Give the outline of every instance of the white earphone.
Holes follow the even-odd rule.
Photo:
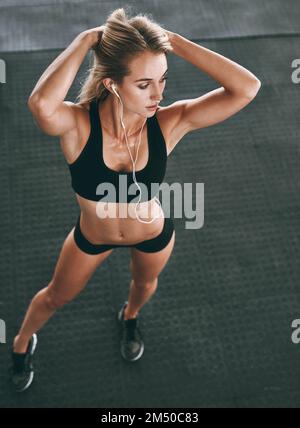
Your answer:
[[[137,159],[139,146],[141,141],[141,134],[145,124],[147,120],[147,118],[142,127],[140,133],[139,137],[139,141],[135,160],[134,162],[129,148],[125,126],[123,122],[123,108],[122,109],[122,118],[120,118],[122,126],[124,130],[125,137],[128,150],[132,161],[133,167],[133,179],[135,183],[139,189],[140,193],[139,196],[140,198],[138,202],[135,206],[135,211],[136,217],[140,222],[147,223],[151,223],[155,220],[161,216],[159,215],[155,217],[150,221],[141,220],[138,215],[136,211],[138,203],[139,204],[140,204],[141,194],[141,189],[139,185],[136,180],[135,173],[135,164]],[[115,88],[115,84],[112,84],[111,87],[119,99],[123,107],[123,104],[121,99]],[[164,213],[163,212],[159,199],[155,196],[154,198],[155,200],[158,204],[160,208],[160,212]]]

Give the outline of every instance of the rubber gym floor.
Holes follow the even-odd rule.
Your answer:
[[[144,1],[123,3],[118,1],[0,0],[0,57],[5,67],[5,82],[0,83],[0,110],[1,132],[0,157],[1,200],[0,209],[0,318],[6,334],[0,346],[0,407],[96,407],[100,408],[181,407],[300,407],[300,343],[292,339],[300,314],[300,215],[299,81],[292,76],[297,64],[299,69],[300,9],[298,0],[251,0],[228,0]],[[176,231],[176,242],[171,258],[160,276],[157,292],[139,313],[146,350],[143,357],[133,365],[121,359],[115,315],[128,295],[130,279],[128,249],[116,249],[95,273],[82,293],[53,317],[38,333],[39,342],[35,358],[35,378],[30,388],[22,394],[15,394],[9,382],[10,348],[32,297],[49,282],[65,237],[75,224],[80,209],[70,185],[70,176],[57,138],[45,134],[37,127],[27,106],[27,99],[41,74],[79,32],[102,24],[113,9],[131,5],[134,13],[149,12],[160,25],[233,60],[250,70],[261,80],[262,85],[255,99],[238,113],[221,123],[188,133],[169,156],[165,183],[192,183],[194,196],[196,183],[204,183],[204,225],[197,229],[188,229],[185,224],[192,219],[173,217]],[[175,55],[168,56],[169,76],[162,107],[177,100],[198,97],[220,85],[199,69]],[[74,101],[89,60],[87,56],[68,94],[68,100]]]

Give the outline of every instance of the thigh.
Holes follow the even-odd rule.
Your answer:
[[[84,252],[77,246],[74,240],[74,227],[67,236],[63,244],[58,258],[50,285],[50,292],[57,297],[67,301],[71,300],[74,297],[82,290],[98,266],[100,266],[108,256],[112,253],[112,249],[96,255],[91,255]]]
[[[153,252],[145,252],[141,251],[136,248],[131,248],[131,256],[130,267],[132,276],[136,283],[140,282],[144,283],[148,281],[151,281],[157,278],[167,263],[171,255],[175,242],[175,230],[174,230],[171,238],[167,245],[163,249],[159,251]]]

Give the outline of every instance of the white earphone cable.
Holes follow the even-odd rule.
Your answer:
[[[139,198],[140,198],[138,202],[135,206],[135,211],[136,217],[140,222],[147,223],[151,223],[155,220],[161,216],[159,215],[155,217],[150,221],[147,221],[140,219],[136,211],[138,203],[139,204],[140,204],[141,196],[141,189],[138,183],[137,182],[135,174],[135,164],[137,160],[139,147],[140,146],[141,138],[142,131],[147,120],[147,117],[142,127],[139,135],[139,139],[135,161],[133,160],[130,149],[129,148],[125,126],[123,122],[123,104],[121,99],[117,92],[115,90],[114,85],[112,85],[112,88],[119,99],[122,105],[122,117],[120,118],[122,126],[124,130],[125,137],[128,150],[132,161],[133,167],[133,179],[135,183],[139,189]],[[155,196],[154,198],[160,208],[160,213],[164,214],[159,199]]]

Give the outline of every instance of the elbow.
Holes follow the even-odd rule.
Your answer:
[[[32,113],[34,113],[41,109],[42,102],[39,96],[37,95],[32,95],[28,98],[27,103],[27,105],[29,109]]]
[[[246,97],[250,100],[254,99],[255,98],[257,94],[260,89],[261,85],[261,81],[259,79],[255,79],[255,82],[250,85],[247,89],[245,93]]]
[[[40,97],[39,95],[35,94],[36,95],[32,95],[28,98],[27,103],[29,109],[35,117],[36,116],[47,116],[46,105],[45,100]]]

